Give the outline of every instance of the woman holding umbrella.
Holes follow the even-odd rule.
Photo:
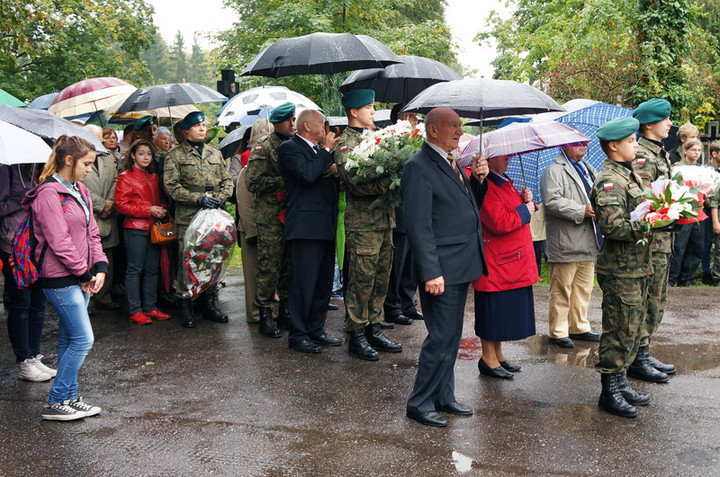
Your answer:
[[[488,178],[488,189],[480,215],[484,237],[488,274],[473,283],[475,291],[475,333],[481,338],[482,356],[477,364],[481,375],[497,378],[513,379],[513,372],[520,371],[520,366],[508,361],[502,351],[501,342],[522,339],[535,334],[534,310],[532,285],[538,281],[532,237],[529,223],[535,208],[530,190],[524,187],[519,194],[506,174],[510,157],[504,155],[487,158],[490,171]]]

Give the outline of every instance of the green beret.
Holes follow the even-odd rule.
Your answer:
[[[664,120],[670,117],[671,111],[671,105],[667,100],[656,98],[644,102],[637,106],[633,113],[633,117],[637,119],[642,124],[648,124]]]
[[[271,112],[268,120],[272,123],[277,123],[282,122],[289,119],[295,115],[296,107],[294,103],[290,102],[286,102],[274,108]]]
[[[360,108],[374,102],[375,92],[369,89],[358,89],[356,90],[352,90],[343,95],[341,100],[342,104],[346,109],[355,108]]]
[[[133,129],[137,131],[141,129],[147,125],[150,125],[157,124],[157,120],[155,116],[150,115],[144,116],[135,122]]]
[[[206,120],[205,114],[201,111],[195,111],[186,115],[183,119],[180,125],[180,129],[188,129],[194,125],[202,122]]]
[[[596,135],[600,140],[607,141],[617,141],[625,138],[637,132],[641,123],[636,119],[631,117],[619,117],[605,123],[596,130]]]

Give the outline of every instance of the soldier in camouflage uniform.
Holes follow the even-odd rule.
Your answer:
[[[606,238],[597,260],[597,280],[603,292],[602,313],[603,332],[599,347],[599,360],[595,369],[601,373],[602,391],[599,401],[599,408],[623,417],[634,417],[638,414],[635,406],[649,404],[649,396],[636,393],[626,382],[625,372],[637,353],[647,305],[647,295],[652,269],[649,246],[636,243],[644,237],[640,222],[630,222],[630,214],[643,200],[642,181],[632,168],[632,160],[637,149],[635,134],[639,125],[637,120],[625,117],[616,119],[600,127],[596,133],[601,142],[601,146],[608,157],[594,183],[590,197],[599,228]]]
[[[640,346],[635,360],[628,369],[628,376],[647,381],[664,383],[668,381],[668,374],[675,374],[675,366],[664,364],[650,355],[649,346],[651,338],[657,330],[662,319],[666,302],[666,295],[674,235],[672,231],[656,232],[651,243],[651,256],[654,272],[651,281],[645,322],[641,331]],[[672,123],[669,118],[671,109],[670,103],[662,99],[652,99],[639,105],[632,114],[640,122],[640,137],[638,141],[638,151],[633,166],[637,173],[642,178],[643,187],[649,186],[651,182],[661,178],[671,178],[671,165],[669,153],[663,149],[661,141],[668,136]]]
[[[289,262],[284,233],[284,221],[280,219],[284,213],[286,198],[285,186],[278,168],[278,147],[295,133],[295,105],[289,102],[272,109],[269,120],[274,130],[253,149],[249,158],[245,175],[247,188],[255,197],[256,216],[258,239],[258,260],[255,304],[260,311],[259,333],[272,338],[279,338],[281,334],[278,328],[289,329],[290,321],[288,305]],[[280,300],[277,327],[273,319],[272,307],[276,290]]]
[[[175,219],[178,229],[178,248],[179,252],[177,282],[182,283],[184,236],[188,226],[197,212],[204,208],[221,208],[233,192],[232,179],[227,171],[221,153],[216,149],[203,143],[207,130],[204,113],[198,111],[189,114],[181,121],[181,127],[186,133],[186,140],[170,151],[165,160],[163,182],[166,193],[175,203]],[[217,290],[207,290],[198,299],[204,319],[220,322],[227,322],[229,318],[218,310],[215,302]],[[188,328],[195,326],[191,301],[182,297],[180,285],[178,288],[178,296],[181,307],[181,325]]]
[[[345,214],[346,248],[347,259],[345,303],[346,309],[346,329],[350,336],[348,351],[350,355],[369,361],[379,360],[377,350],[387,352],[402,352],[402,345],[391,341],[383,334],[380,326],[385,298],[387,291],[393,258],[392,230],[395,226],[394,208],[369,207],[380,195],[387,193],[392,180],[389,175],[374,182],[359,182],[355,170],[345,168],[349,153],[362,141],[362,130],[374,125],[374,92],[370,90],[354,90],[343,96],[342,100],[348,119],[348,127],[341,135],[335,151],[335,158],[346,193],[347,203]]]

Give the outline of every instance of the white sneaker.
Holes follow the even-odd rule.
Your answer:
[[[42,419],[44,420],[67,421],[76,420],[84,418],[85,414],[76,410],[69,405],[70,401],[67,400],[50,406],[44,407],[42,411]]]
[[[42,363],[41,359],[45,357],[41,354],[38,354],[35,358],[31,360],[35,363],[35,367],[46,374],[48,374],[52,377],[55,377],[57,373],[56,369],[51,368]]]
[[[52,376],[40,370],[36,365],[34,359],[29,358],[19,364],[19,379],[36,382],[43,382],[52,379]]]
[[[83,401],[82,397],[79,397],[75,400],[67,401],[67,405],[85,417],[93,416],[99,414],[102,410],[100,407],[91,405]]]

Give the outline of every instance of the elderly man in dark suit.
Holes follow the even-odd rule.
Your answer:
[[[425,119],[427,138],[420,151],[409,160],[403,172],[401,188],[406,231],[419,277],[421,303],[428,335],[422,346],[415,385],[407,403],[407,416],[425,425],[443,427],[448,423],[437,411],[458,415],[472,415],[472,409],[457,402],[454,395],[454,368],[462,332],[465,301],[470,282],[480,277],[486,271],[479,211],[487,190],[485,179],[489,171],[487,161],[482,157],[476,157],[472,166],[472,179],[468,180],[449,153],[457,148],[462,131],[460,118],[452,109],[436,108],[429,112]]]
[[[334,133],[325,134],[324,119],[320,112],[312,110],[303,110],[297,118],[297,133],[278,147],[278,167],[285,184],[288,196],[284,230],[290,258],[289,291],[288,301],[290,317],[289,348],[306,353],[321,353],[321,346],[341,346],[341,340],[328,336],[324,329],[333,280],[338,191],[339,180],[331,152],[339,140]]]

